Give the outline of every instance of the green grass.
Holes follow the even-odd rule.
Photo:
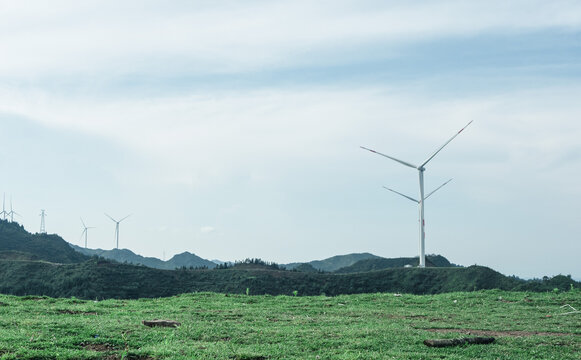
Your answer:
[[[0,359],[329,359],[581,359],[581,314],[557,315],[568,311],[559,307],[566,304],[581,310],[581,292],[536,293],[491,291],[418,296],[414,295],[370,294],[327,297],[225,295],[210,293],[198,293],[158,299],[93,301],[74,299],[56,299],[45,297],[20,297],[0,295]],[[451,348],[429,348],[423,345],[424,339],[465,337],[468,330],[479,330],[496,337],[496,342],[490,345],[468,345]],[[167,319],[182,322],[179,328],[150,328],[141,324],[142,320]]]

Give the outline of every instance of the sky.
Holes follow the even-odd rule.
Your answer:
[[[426,254],[441,254],[457,265],[485,265],[505,274],[528,278],[569,274],[581,280],[579,223],[581,150],[581,1],[469,1],[168,1],[0,1],[0,192],[5,194],[5,207],[20,214],[14,218],[32,233],[40,231],[40,209],[46,209],[46,230],[83,247],[81,217],[89,228],[88,248],[114,249],[115,225],[104,213],[118,219],[131,215],[120,224],[119,247],[163,259],[187,251],[208,259],[227,261],[257,258],[282,264],[320,259],[342,254],[366,252],[385,257],[418,256],[418,205],[384,189],[383,185],[410,196],[418,197],[418,171],[359,148],[364,146],[412,163],[420,163],[470,121],[474,121],[425,167],[426,193],[453,177],[453,181],[425,201]]]

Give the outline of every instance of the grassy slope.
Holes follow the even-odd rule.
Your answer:
[[[560,308],[564,303],[581,309],[581,293],[577,291],[554,293],[522,293],[490,290],[468,293],[452,293],[426,296],[382,294],[348,295],[335,297],[309,297],[224,295],[211,293],[186,294],[170,298],[158,299],[92,301],[28,297],[0,296],[0,358],[5,359],[322,359],[551,359],[578,359],[581,354],[581,329],[579,325],[581,314],[557,315],[566,311]],[[496,342],[491,345],[474,345],[438,349],[425,347],[422,343],[424,339],[461,337],[468,335],[455,333],[435,333],[427,329],[463,329],[495,331]],[[178,320],[183,324],[178,328],[146,328],[140,321],[155,318]]]

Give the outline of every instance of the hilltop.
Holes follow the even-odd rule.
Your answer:
[[[75,251],[71,248],[67,242],[57,235],[40,233],[32,234],[26,231],[22,226],[15,222],[9,222],[5,220],[0,220],[0,258],[7,260],[42,260],[50,262],[67,264],[87,261],[89,257]]]
[[[347,273],[366,272],[391,268],[406,267],[417,267],[419,263],[419,257],[387,258],[373,257],[375,258],[366,258],[358,261],[350,265],[338,269],[333,272],[338,273]],[[440,255],[426,255],[426,267],[456,267],[459,265],[452,264],[444,257]]]

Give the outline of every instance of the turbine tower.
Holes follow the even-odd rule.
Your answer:
[[[107,214],[105,213],[106,216],[116,223],[115,233],[116,243],[116,249],[118,249],[119,237],[119,226],[120,222],[121,222],[130,216],[132,214],[128,215],[120,220],[116,220]]]
[[[361,146],[361,148],[367,150],[395,161],[401,164],[418,170],[419,178],[419,200],[407,196],[388,188],[387,189],[418,203],[419,207],[419,267],[425,267],[425,232],[424,209],[424,200],[427,198],[450,181],[443,184],[435,190],[425,196],[424,191],[424,175],[425,167],[429,161],[430,161],[447,145],[467,127],[473,122],[471,121],[453,136],[422,163],[418,166],[378,152],[374,150]]]
[[[96,228],[94,227],[87,227],[84,222],[82,218],[80,218],[82,224],[84,228],[83,233],[82,231],[81,238],[82,238],[84,234],[85,240],[85,250],[87,247],[88,229]]]
[[[5,220],[6,220],[7,216],[8,216],[8,212],[5,211],[5,194],[4,192],[3,199],[3,205],[2,212],[0,212],[0,216],[2,216],[2,219]]]
[[[38,216],[41,216],[41,222],[40,229],[40,233],[46,233],[45,224],[45,216],[47,216],[44,209],[42,209],[41,212],[42,213]]]

